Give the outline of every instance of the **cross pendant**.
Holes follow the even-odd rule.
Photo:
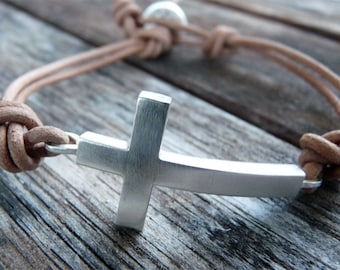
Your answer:
[[[291,164],[263,164],[198,158],[160,151],[162,139],[166,124],[168,111],[171,101],[170,97],[155,93],[143,91],[138,99],[133,131],[130,143],[93,133],[87,132],[80,136],[76,152],[77,156],[77,163],[98,169],[123,175],[124,180],[116,221],[117,225],[131,228],[142,231],[152,190],[155,185],[194,192],[233,196],[262,197],[295,196],[303,186],[305,174],[298,166]]]

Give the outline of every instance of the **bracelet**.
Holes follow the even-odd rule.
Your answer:
[[[12,173],[36,169],[43,158],[63,154],[77,154],[77,163],[99,169],[123,175],[124,179],[116,221],[116,225],[142,230],[153,186],[156,185],[196,192],[222,195],[267,197],[284,196],[294,196],[301,190],[313,191],[321,185],[321,179],[337,179],[340,174],[340,151],[338,147],[340,140],[340,131],[331,131],[321,136],[313,134],[304,134],[300,141],[302,150],[299,160],[299,166],[292,164],[263,164],[198,158],[160,151],[161,144],[171,98],[157,93],[143,91],[138,98],[132,138],[128,142],[88,132],[79,136],[51,126],[45,126],[34,111],[24,103],[31,94],[47,86],[97,69],[132,56],[147,59],[153,59],[168,51],[175,45],[197,46],[201,47],[205,55],[211,58],[220,57],[234,53],[241,49],[254,51],[278,63],[300,77],[320,92],[340,116],[340,102],[333,89],[340,90],[340,79],[335,73],[314,59],[285,45],[265,39],[243,36],[234,29],[226,26],[218,26],[209,32],[195,25],[188,24],[185,14],[178,5],[172,2],[159,2],[151,5],[142,13],[140,8],[130,0],[116,0],[114,6],[113,17],[125,33],[127,39],[61,60],[29,72],[16,80],[7,88],[0,103],[0,167]]]

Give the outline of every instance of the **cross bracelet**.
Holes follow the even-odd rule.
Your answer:
[[[125,31],[126,38],[118,43],[110,44],[53,63],[29,72],[14,81],[6,90],[0,103],[0,167],[10,172],[16,172],[32,170],[39,166],[41,158],[63,154],[76,155],[76,162],[81,165],[121,175],[124,179],[115,224],[142,231],[147,213],[148,206],[153,187],[158,186],[194,192],[230,196],[259,197],[272,197],[295,196],[302,190],[312,191],[320,187],[323,179],[339,179],[340,151],[337,144],[340,140],[340,131],[331,131],[321,136],[313,134],[304,134],[300,141],[302,152],[299,159],[299,165],[242,162],[201,158],[163,151],[161,145],[171,101],[170,97],[156,92],[142,91],[138,97],[132,135],[128,142],[87,131],[81,135],[65,132],[55,127],[43,125],[34,111],[24,103],[30,95],[48,85],[92,71],[128,57],[139,57],[145,59],[155,58],[168,51],[175,45],[200,46],[205,54],[212,58],[221,57],[241,49],[255,51],[280,64],[306,81],[322,94],[340,116],[340,101],[328,84],[339,91],[340,83],[339,76],[314,59],[296,50],[274,41],[240,35],[234,28],[219,26],[209,32],[195,25],[189,24],[184,12],[176,3],[164,1],[152,4],[142,12],[136,4],[129,0],[115,0],[113,15],[117,23]]]

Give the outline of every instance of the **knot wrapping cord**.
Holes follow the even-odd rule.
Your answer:
[[[143,59],[153,59],[170,50],[173,44],[173,40],[171,31],[167,28],[160,26],[154,26],[156,27],[138,29],[134,34],[134,38],[144,41],[143,48],[136,56]]]
[[[43,126],[40,120],[31,108],[24,104],[11,101],[0,101],[0,166],[4,169],[11,172],[16,172],[35,169],[39,164],[41,157],[48,155],[44,149],[42,142],[46,142],[59,144],[64,143],[69,143],[68,135],[66,137],[64,132],[54,127]],[[29,132],[24,135],[24,131],[26,128]]]
[[[11,172],[17,172],[23,170],[28,170],[35,169],[39,163],[39,159],[32,158],[26,154],[26,152],[23,135],[25,126],[29,130],[42,124],[40,120],[33,110],[24,104],[7,101],[2,101],[0,104],[0,151],[0,163],[1,167]]]
[[[127,37],[131,37],[134,33],[137,28],[140,28],[141,25],[139,21],[141,14],[141,9],[134,3],[128,0],[116,0],[118,1],[114,1],[113,10],[113,15],[114,19],[118,26],[120,26],[124,32]]]
[[[334,90],[340,90],[340,78],[332,71],[314,59],[296,50],[277,42],[264,39],[245,36],[241,35],[233,28],[226,26],[217,26],[211,32],[191,24],[186,25],[157,18],[142,18],[140,7],[129,0],[118,0],[114,2],[113,16],[118,25],[122,28],[127,38],[120,42],[103,46],[53,63],[29,72],[20,77],[8,87],[0,104],[0,149],[1,153],[0,166],[8,171],[15,172],[33,169],[37,167],[41,157],[48,155],[43,149],[44,143],[52,143],[59,144],[70,143],[68,136],[58,128],[43,126],[36,114],[28,106],[23,104],[30,95],[46,86],[92,71],[128,57],[134,56],[146,59],[155,58],[168,51],[176,44],[200,47],[205,55],[214,58],[222,56],[236,50],[243,49],[254,51],[271,59],[294,73],[320,92],[333,107],[340,117],[340,101]],[[306,133],[300,140],[302,151],[299,161],[305,172],[308,180],[316,180],[322,176],[340,177],[340,153],[338,145],[340,144],[340,131],[333,131],[321,136]]]
[[[205,54],[206,55],[212,58],[216,58],[224,53],[229,49],[233,48],[232,40],[233,38],[238,36],[238,32],[234,29],[229,27],[220,25],[220,26],[215,27],[208,36],[203,43],[202,49]]]
[[[300,166],[308,173],[307,178],[314,179],[320,176],[321,173],[328,177],[332,178],[337,177],[340,170],[340,150],[339,146],[340,142],[340,130],[336,130],[327,133],[321,136],[314,134],[308,133],[303,135],[300,140],[300,144],[302,151],[299,160]],[[323,168],[323,164],[329,165],[325,168]]]

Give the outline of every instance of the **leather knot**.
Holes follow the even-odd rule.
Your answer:
[[[139,19],[141,15],[141,9],[135,4],[129,0],[117,0],[114,2],[113,11],[113,15],[114,19],[119,26],[124,30],[125,34],[127,37],[131,37],[136,30],[136,29],[140,27]]]
[[[337,179],[340,175],[340,130],[336,130],[327,133],[321,136],[314,134],[307,133],[302,136],[300,140],[300,145],[302,149],[301,154],[299,158],[299,163],[306,173],[306,178],[310,180],[315,180],[321,177]]]
[[[231,42],[234,37],[238,35],[238,32],[233,28],[221,25],[220,25],[218,26],[217,26],[211,31],[209,35],[203,43],[202,48],[204,54],[212,58],[216,58],[228,49],[231,49],[233,46],[232,42]]]
[[[141,50],[137,55],[139,57],[145,59],[151,59],[156,58],[163,53],[167,51],[172,47],[173,41],[173,34],[171,30],[163,26],[152,25],[143,25],[140,20],[141,14],[141,9],[135,4],[129,0],[118,0],[114,2],[113,11],[113,15],[116,22],[123,30],[127,37],[132,37],[142,41],[144,45]]]
[[[10,101],[0,101],[0,167],[11,172],[17,172],[36,169],[35,168],[39,165],[41,157],[48,153],[41,151],[44,147],[43,142],[62,143],[68,143],[69,141],[68,136],[62,131],[55,128],[43,126],[41,121],[32,109],[28,106],[21,103]]]
[[[145,59],[153,59],[170,50],[173,44],[173,34],[170,29],[162,26],[151,26],[153,27],[140,28],[135,32],[134,37],[140,40],[144,43],[143,49],[136,55],[139,57]]]

